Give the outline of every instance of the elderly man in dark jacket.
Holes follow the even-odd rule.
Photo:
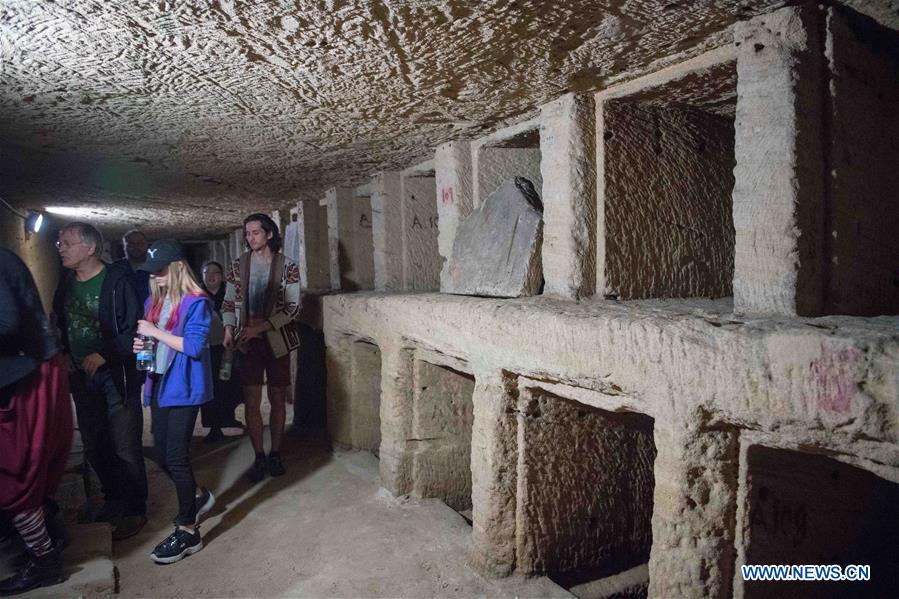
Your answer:
[[[120,540],[136,534],[146,522],[147,482],[141,443],[143,420],[140,398],[141,380],[136,370],[132,347],[137,321],[142,316],[142,308],[129,272],[121,264],[105,264],[100,257],[103,243],[100,233],[89,224],[72,222],[61,229],[57,245],[63,266],[69,271],[62,278],[54,298],[54,311],[61,334],[64,349],[72,361],[71,385],[79,426],[87,457],[100,479],[106,503],[94,519],[114,523],[113,540]]]

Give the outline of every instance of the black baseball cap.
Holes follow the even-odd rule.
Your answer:
[[[163,239],[153,243],[147,251],[147,260],[137,269],[154,274],[160,272],[172,262],[183,259],[183,251],[181,245],[176,241],[172,239]]]

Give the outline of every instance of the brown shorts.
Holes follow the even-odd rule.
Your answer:
[[[290,385],[290,371],[289,354],[276,359],[273,355],[266,341],[259,337],[250,340],[247,345],[247,351],[241,355],[239,367],[240,375],[240,382],[242,386],[254,386],[261,385],[267,380],[268,385],[275,387],[286,387]]]

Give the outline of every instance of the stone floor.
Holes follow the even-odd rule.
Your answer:
[[[147,557],[155,545],[170,532],[176,509],[174,488],[165,475],[148,459],[150,522],[138,536],[114,545],[112,559],[118,571],[118,590],[122,597],[476,597],[563,597],[571,595],[546,578],[489,580],[478,575],[466,562],[470,527],[462,517],[439,501],[392,497],[379,488],[377,459],[367,452],[330,451],[320,442],[290,437],[283,450],[288,475],[250,485],[242,476],[254,456],[247,438],[242,437],[214,446],[205,445],[195,436],[193,452],[197,481],[212,489],[219,501],[203,527],[205,549],[177,564],[158,566]],[[23,596],[31,597],[92,595],[63,585]],[[70,562],[79,555],[70,548],[66,553],[70,572],[84,571],[84,565]]]

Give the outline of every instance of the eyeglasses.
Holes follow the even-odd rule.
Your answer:
[[[71,243],[67,241],[56,241],[54,246],[58,249],[69,249],[74,246],[84,244],[84,242],[80,241],[75,243]]]

